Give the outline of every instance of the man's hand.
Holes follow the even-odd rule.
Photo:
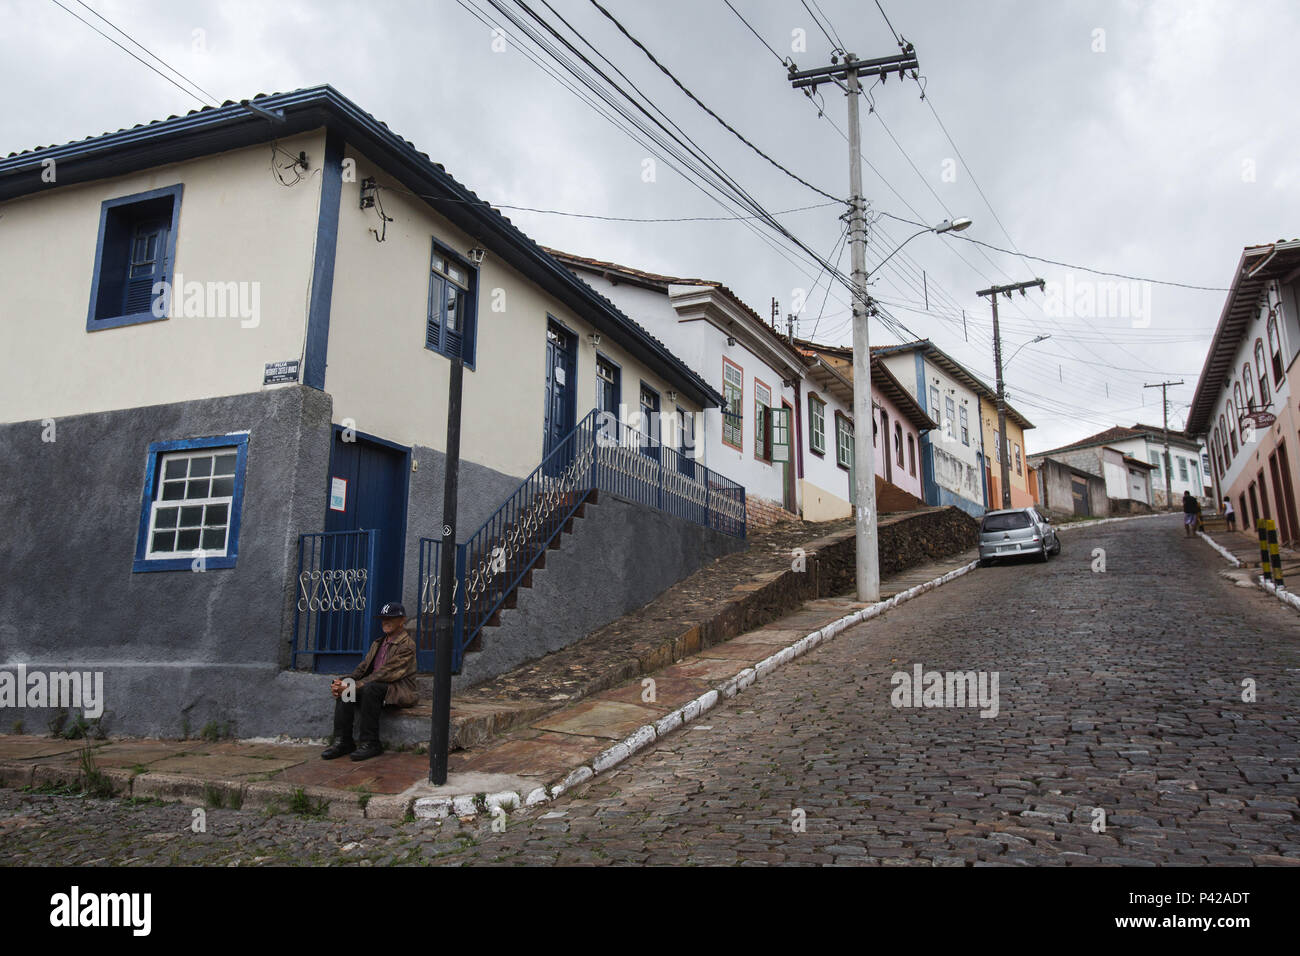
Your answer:
[[[343,681],[339,678],[335,678],[331,684],[331,692],[333,697],[337,699],[341,696],[344,686]]]

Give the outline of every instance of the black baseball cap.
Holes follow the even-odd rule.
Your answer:
[[[378,614],[382,618],[391,618],[395,617],[406,618],[407,615],[404,606],[399,602],[391,602],[384,605]]]

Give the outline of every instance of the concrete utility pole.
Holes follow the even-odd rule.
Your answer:
[[[1172,483],[1168,420],[1167,387],[1184,384],[1181,379],[1177,382],[1164,382],[1156,384],[1144,384],[1144,388],[1154,388],[1158,387],[1162,389],[1162,396],[1164,443],[1164,468],[1166,491],[1166,508],[1172,508],[1172,492],[1171,487]]]
[[[998,415],[998,455],[1000,460],[1001,504],[1002,509],[1010,509],[1012,505],[1009,486],[1009,447],[1006,430],[1005,398],[997,300],[998,294],[1005,294],[1009,298],[1012,291],[1019,291],[1023,296],[1028,288],[1044,288],[1045,282],[1040,278],[1031,281],[994,287],[976,292],[978,296],[989,296],[992,307],[997,409]]]
[[[853,407],[855,430],[864,440],[854,442],[854,493],[856,536],[856,589],[859,602],[877,602],[880,596],[880,581],[874,479],[874,451],[872,441],[871,366],[868,325],[873,306],[867,286],[865,201],[862,195],[859,108],[860,76],[882,76],[896,70],[900,78],[909,70],[916,70],[919,66],[911,45],[906,43],[901,54],[872,60],[859,60],[847,52],[841,61],[833,56],[831,66],[799,72],[791,63],[789,77],[794,88],[811,88],[814,93],[818,83],[844,81],[847,85],[850,188],[849,234],[851,241],[853,307]]]

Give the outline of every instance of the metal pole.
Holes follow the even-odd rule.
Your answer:
[[[1172,493],[1171,455],[1170,450],[1168,420],[1167,383],[1162,386],[1162,403],[1164,419],[1163,423],[1164,437],[1164,464],[1167,507],[1172,508],[1173,504]]]
[[[848,87],[848,128],[850,157],[850,224],[853,297],[853,405],[855,428],[854,454],[855,462],[856,585],[858,601],[877,602],[880,596],[880,587],[874,478],[874,450],[872,441],[871,366],[868,324],[869,320],[865,236],[861,174],[859,106],[858,101],[860,86],[857,71],[849,68],[846,76]]]
[[[463,371],[463,359],[458,355],[451,360],[448,399],[447,439],[446,443],[442,538],[440,559],[438,600],[435,633],[435,662],[429,755],[430,763],[429,781],[436,786],[447,782],[448,762],[453,626],[453,595],[456,578],[456,533]]]
[[[1184,384],[1182,379],[1176,382],[1168,381],[1157,384],[1144,384],[1144,389],[1159,387],[1162,391],[1163,424],[1164,444],[1164,466],[1166,493],[1166,508],[1173,509],[1172,490],[1171,457],[1169,439],[1167,389],[1171,386]]]
[[[1011,498],[1009,488],[1009,447],[1006,434],[1006,419],[1003,374],[997,300],[997,296],[995,292],[990,298],[992,304],[998,422],[997,449],[1000,461],[1001,499],[1001,508],[1011,509]]]

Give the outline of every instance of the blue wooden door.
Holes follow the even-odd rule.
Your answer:
[[[318,668],[340,673],[355,668],[379,631],[377,613],[384,603],[402,601],[408,468],[406,451],[336,428],[331,458],[325,528],[326,532],[372,529],[377,532],[372,568],[367,569],[371,581],[372,606],[367,607],[365,634],[350,639],[353,646],[336,648],[349,652],[323,660],[318,657]],[[336,555],[335,562],[360,560],[358,555]],[[322,615],[321,628],[330,628],[329,615]]]
[[[544,406],[544,435],[543,456],[546,461],[545,474],[558,475],[573,457],[572,443],[561,449],[561,444],[575,426],[574,376],[575,368],[575,337],[553,321],[549,321],[547,331]],[[558,452],[551,458],[553,451]]]

